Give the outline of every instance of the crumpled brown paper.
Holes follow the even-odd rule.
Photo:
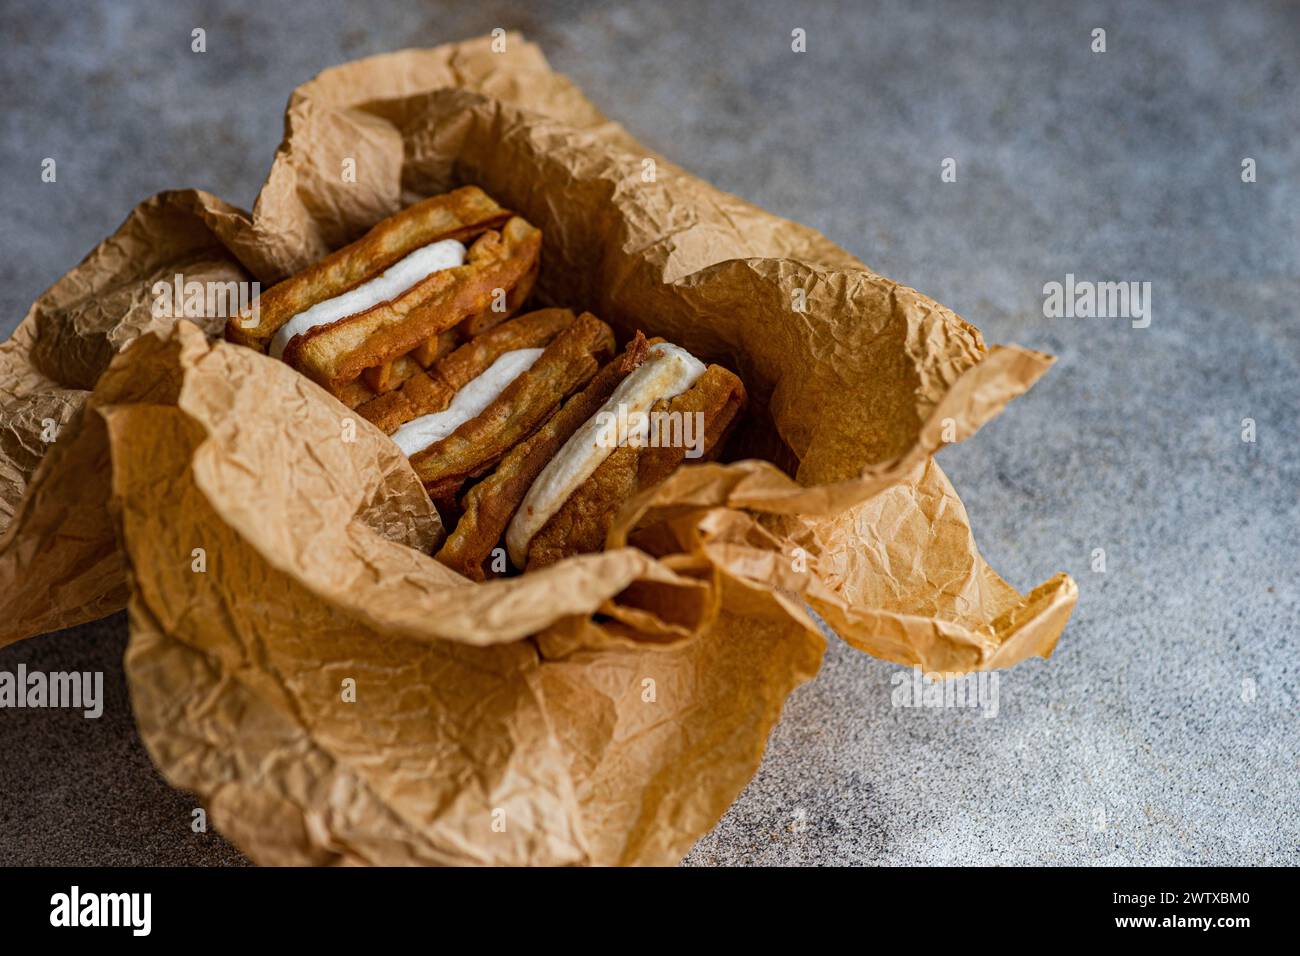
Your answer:
[[[200,795],[216,825],[259,863],[672,863],[717,820],[752,775],[787,694],[817,671],[824,644],[809,605],[851,644],[877,656],[942,672],[992,668],[1051,652],[1078,595],[1064,574],[1021,596],[980,559],[958,496],[931,457],[948,438],[965,439],[1041,376],[1052,359],[1018,347],[985,346],[977,330],[921,294],[880,277],[812,230],[779,219],[688,175],[608,121],[530,45],[512,33],[499,54],[487,39],[375,57],[327,71],[292,94],[283,142],[251,216],[193,189],[154,197],[35,303],[0,357],[0,644],[99,617],[129,602],[132,635],[126,663],[138,722],[149,751],[169,780]],[[624,508],[605,550],[515,579],[470,584],[424,553],[438,534],[437,517],[404,457],[363,419],[352,442],[339,439],[348,410],[280,362],[216,339],[220,317],[197,324],[152,316],[150,286],[159,279],[258,279],[265,286],[298,270],[415,199],[473,182],[545,232],[539,299],[595,312],[625,335],[640,327],[738,371],[755,405],[735,441],[746,461],[686,467]],[[347,158],[356,161],[357,183],[338,175]]]

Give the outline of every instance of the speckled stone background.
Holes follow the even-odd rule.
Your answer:
[[[1297,669],[1300,610],[1300,141],[1300,6],[1280,4],[1014,4],[554,3],[6,3],[0,7],[0,238],[0,331],[9,332],[34,298],[121,221],[135,202],[166,188],[195,186],[250,207],[280,138],[288,93],[322,68],[367,54],[476,36],[499,26],[522,29],[606,111],[653,147],[723,188],[818,228],[883,273],[927,292],[978,325],[990,342],[1014,342],[1060,355],[1052,374],[977,436],[940,457],[964,498],[986,558],[1021,590],[1064,568],[1077,577],[1082,598],[1055,656],[1001,674],[998,715],[890,707],[892,667],[832,642],[819,678],[792,696],[755,780],[686,860],[690,864],[1300,864],[1300,744]],[[120,665],[127,629],[122,616],[2,650],[0,668],[103,669],[110,693],[102,720],[49,711],[0,711],[0,863],[239,863],[243,858],[217,836],[190,834],[191,800],[156,775],[134,732]],[[1043,284],[1069,273],[1085,279],[1151,281],[1152,325],[1140,331],[1119,320],[1043,318]],[[58,184],[39,182],[44,156],[58,158]],[[193,27],[207,29],[207,55],[188,51]],[[792,28],[807,30],[807,53],[790,52]],[[943,158],[957,159],[957,183],[940,182]],[[1107,30],[1107,53],[1089,50],[1094,27]],[[1258,182],[1241,182],[1242,158],[1256,159]],[[1258,442],[1242,443],[1242,419],[1256,420]],[[1094,548],[1106,549],[1106,573],[1090,569]]]

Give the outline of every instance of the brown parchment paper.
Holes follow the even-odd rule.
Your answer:
[[[690,176],[606,119],[517,34],[497,53],[486,39],[370,58],[327,71],[291,95],[284,139],[251,216],[197,190],[164,193],[140,205],[116,232],[38,300],[0,354],[0,645],[130,607],[128,675],[140,733],[167,779],[198,794],[216,826],[262,863],[674,863],[719,817],[752,775],[787,694],[817,671],[824,643],[809,606],[848,642],[876,656],[941,672],[993,668],[1052,651],[1078,594],[1064,574],[1022,596],[980,558],[959,498],[931,456],[949,439],[964,440],[1038,379],[1052,359],[1014,346],[986,346],[977,330],[927,297],[878,275],[813,230],[779,219]],[[426,554],[441,532],[437,516],[404,458],[382,434],[284,364],[217,339],[222,317],[180,320],[152,315],[151,285],[161,278],[278,281],[407,204],[463,183],[476,183],[545,232],[539,300],[594,311],[620,331],[662,335],[743,376],[755,406],[735,440],[737,462],[687,467],[623,508],[605,550],[518,578],[473,585]],[[356,183],[339,175],[345,159],[355,160]]]

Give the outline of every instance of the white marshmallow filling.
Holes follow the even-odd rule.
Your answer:
[[[435,242],[417,249],[391,266],[381,274],[344,293],[318,303],[295,315],[275,332],[269,348],[269,355],[279,360],[292,339],[310,330],[368,310],[409,290],[419,282],[436,272],[464,265],[467,248],[457,240],[448,239]]]
[[[544,348],[530,348],[509,351],[498,357],[489,367],[458,390],[450,404],[445,410],[416,418],[399,427],[391,436],[408,458],[449,436],[461,425],[479,415],[502,394],[511,383],[534,364],[543,352]]]
[[[671,399],[687,391],[706,370],[706,366],[684,349],[667,342],[650,347],[645,361],[622,381],[602,407],[575,432],[535,479],[511,521],[506,534],[507,553],[516,568],[524,568],[532,539],[569,498],[615,450],[617,443],[606,440],[609,417],[624,409],[627,420],[638,416],[648,424],[648,413],[658,401]],[[631,435],[625,443],[633,443]]]

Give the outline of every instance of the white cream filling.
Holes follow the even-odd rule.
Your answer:
[[[532,366],[543,352],[544,348],[529,348],[509,351],[498,357],[489,367],[458,390],[449,406],[445,410],[416,418],[399,427],[391,436],[407,458],[452,434],[459,426],[481,414],[517,377]]]
[[[672,344],[662,343],[652,347],[646,360],[623,380],[602,407],[575,432],[535,479],[508,527],[506,538],[507,553],[516,568],[524,568],[531,540],[582,483],[586,481],[616,448],[616,444],[606,440],[608,416],[624,409],[628,418],[638,414],[646,415],[657,402],[673,398],[688,390],[706,370],[706,366],[685,350]]]
[[[449,239],[432,243],[416,250],[394,264],[380,275],[344,293],[316,304],[294,316],[275,332],[268,353],[275,358],[281,358],[286,347],[293,338],[312,329],[364,311],[400,295],[433,273],[462,265],[465,261],[466,247],[458,241]]]

